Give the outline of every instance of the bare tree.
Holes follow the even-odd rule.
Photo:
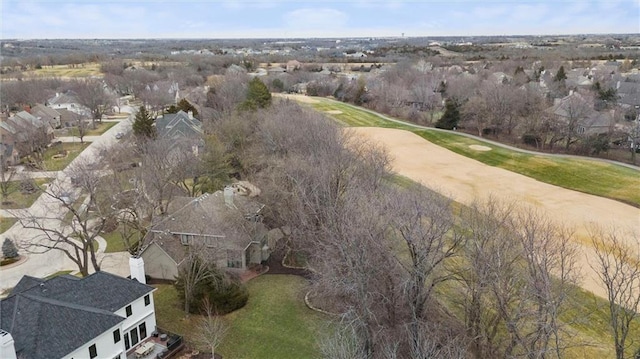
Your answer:
[[[200,345],[208,347],[211,349],[211,358],[215,359],[215,350],[220,345],[228,330],[228,328],[223,319],[215,314],[211,306],[207,297],[203,303],[205,315],[200,319],[196,336],[196,340]]]
[[[0,193],[2,197],[2,201],[3,203],[8,200],[8,198],[12,191],[11,192],[14,177],[16,172],[13,168],[10,168],[3,160],[3,163],[0,163]]]
[[[456,255],[459,247],[463,245],[463,237],[452,230],[455,223],[450,201],[429,190],[417,185],[407,189],[392,191],[390,195],[390,200],[387,208],[392,216],[391,225],[405,245],[410,258],[409,262],[397,256],[401,267],[406,271],[405,291],[411,312],[409,327],[411,345],[417,346],[420,339],[421,323],[425,319],[426,305],[430,299],[435,286],[444,281],[452,278],[451,272],[445,270],[446,261]]]
[[[39,231],[40,235],[34,238],[25,239],[19,244],[22,248],[37,253],[53,250],[60,250],[77,265],[78,269],[83,276],[89,275],[89,265],[97,272],[101,269],[97,257],[98,248],[96,238],[104,227],[107,219],[111,215],[110,198],[100,191],[100,173],[94,169],[90,163],[76,163],[67,172],[76,187],[72,190],[67,182],[54,181],[44,192],[45,200],[47,204],[46,213],[36,214],[18,215],[18,220],[24,228],[33,229]],[[87,197],[80,203],[79,199],[83,195]]]
[[[592,267],[605,288],[607,294],[609,314],[609,323],[611,327],[617,359],[622,359],[629,357],[635,343],[633,338],[629,338],[632,324],[638,321],[638,312],[640,301],[640,258],[640,248],[637,233],[623,233],[615,227],[605,232],[602,228],[592,227],[589,232],[596,256],[596,260]]]
[[[91,80],[82,82],[77,82],[74,87],[77,94],[77,98],[80,103],[85,106],[91,111],[93,128],[95,125],[95,120],[101,121],[104,114],[112,107],[116,100],[108,93],[105,90],[104,84],[102,82]]]

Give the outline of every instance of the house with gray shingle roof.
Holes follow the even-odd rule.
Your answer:
[[[243,190],[240,185],[210,194],[205,194],[199,197],[177,197],[169,208],[169,214],[150,227],[143,242],[147,244],[140,255],[144,260],[146,273],[153,278],[174,280],[180,267],[185,261],[190,250],[198,250],[207,260],[215,263],[218,268],[234,268],[244,270],[251,264],[258,264],[267,259],[270,253],[266,235],[266,228],[261,222],[260,210],[264,207]]]
[[[192,112],[185,113],[181,110],[173,114],[166,114],[156,119],[155,123],[157,132],[160,139],[168,140],[172,147],[179,146],[185,146],[192,149],[195,155],[201,152],[204,146],[202,123],[198,119],[194,117]]]
[[[52,108],[45,106],[41,104],[37,104],[37,105],[31,108],[31,114],[46,123],[48,123],[51,128],[60,128],[61,124],[61,116],[59,112]]]
[[[84,278],[67,275],[55,277],[47,280],[25,276],[21,280],[6,298],[0,301],[0,342],[2,351],[0,357],[8,359],[22,358],[27,359],[72,358],[126,358],[127,351],[133,351],[136,345],[151,336],[156,329],[156,320],[152,293],[155,288],[131,279],[124,278],[104,272],[97,272]]]
[[[92,112],[85,106],[81,105],[79,101],[75,92],[71,91],[67,91],[63,93],[56,93],[56,95],[46,101],[46,106],[50,107],[57,110],[60,109],[64,109],[81,115],[90,116]]]

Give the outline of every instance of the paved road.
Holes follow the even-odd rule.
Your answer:
[[[25,274],[36,277],[43,277],[61,270],[77,270],[77,266],[59,250],[52,250],[44,253],[30,253],[20,252],[28,257],[26,261],[19,265],[0,269],[0,289],[12,288]],[[60,218],[64,217],[65,211],[59,202],[46,195],[41,195],[29,209],[10,211],[14,214],[28,214],[44,219],[44,223],[52,228],[60,227]],[[100,151],[113,145],[116,141],[115,134],[119,132],[130,132],[132,123],[131,118],[123,120],[100,136],[93,136],[91,143],[71,164],[79,162],[88,161],[98,158]],[[104,270],[125,276],[129,274],[127,253],[103,254],[106,244],[103,239],[98,239],[100,246],[98,259],[102,264]],[[38,240],[43,235],[40,231],[24,228],[17,223],[0,236],[0,243],[6,238],[21,240],[27,239]],[[72,193],[74,189],[67,170],[56,172],[45,172],[46,177],[55,178],[49,186],[57,186]],[[131,109],[122,109],[131,113]]]

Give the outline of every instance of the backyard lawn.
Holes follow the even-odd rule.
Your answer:
[[[403,129],[413,132],[431,142],[457,153],[489,165],[501,168],[533,178],[540,181],[573,190],[617,200],[640,208],[640,172],[626,167],[589,159],[561,158],[538,154],[534,155],[507,149],[487,143],[481,140],[470,138],[451,132],[445,132],[422,128],[400,121],[396,122],[384,117],[353,106],[336,101],[323,98],[317,98],[318,102],[310,105],[316,110],[327,114],[346,126],[353,127],[379,127]],[[490,147],[492,151],[478,151],[471,149],[469,145],[480,145]]]
[[[250,295],[248,304],[244,308],[223,317],[229,328],[226,336],[218,350],[225,358],[244,359],[270,359],[274,358],[285,359],[311,358],[318,357],[316,339],[327,318],[307,308],[303,300],[306,280],[298,276],[284,275],[263,275],[247,283]],[[158,290],[154,293],[158,325],[160,327],[183,335],[188,342],[196,333],[199,316],[191,315],[186,319],[173,285],[157,285]]]

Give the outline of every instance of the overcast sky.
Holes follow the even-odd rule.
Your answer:
[[[140,1],[110,0],[1,0],[1,38],[254,38],[337,37],[417,36],[511,35],[528,34],[640,33],[640,0],[540,0],[536,1],[504,0],[477,1],[473,0],[388,0],[320,1],[308,2],[288,0],[187,0],[183,1],[145,0]]]

